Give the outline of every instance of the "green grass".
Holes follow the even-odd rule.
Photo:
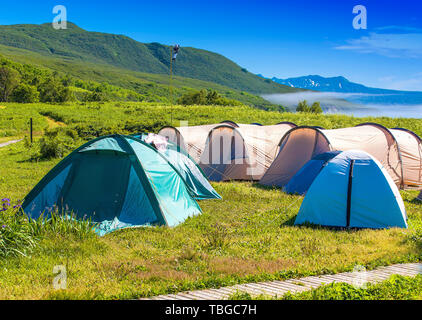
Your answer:
[[[78,127],[78,131],[91,130],[91,134],[124,133],[133,133],[143,131],[152,131],[157,132],[162,126],[169,125],[179,126],[180,121],[188,121],[189,125],[216,123],[226,120],[231,120],[241,123],[248,123],[259,122],[265,125],[277,123],[283,121],[290,121],[300,125],[316,125],[329,129],[354,126],[364,122],[376,122],[390,128],[397,127],[407,128],[422,136],[422,120],[401,118],[395,119],[384,117],[372,117],[358,118],[342,115],[324,115],[270,112],[250,107],[192,106],[163,106],[156,103],[118,102],[111,102],[107,103],[67,103],[63,105],[35,104],[23,104],[3,103],[4,108],[0,108],[0,136],[27,135],[29,127],[29,118],[33,116],[35,129],[39,130],[48,126],[46,116],[72,127]],[[173,123],[171,123],[171,113],[173,113]]]
[[[70,233],[51,233],[38,241],[30,256],[0,259],[0,299],[105,299],[136,298],[193,289],[224,286],[248,282],[291,278],[317,274],[351,271],[356,264],[364,265],[369,269],[388,264],[420,261],[422,257],[422,205],[414,200],[417,195],[417,191],[402,191],[409,219],[409,229],[371,230],[335,230],[319,227],[294,226],[293,222],[301,204],[302,197],[286,195],[279,190],[264,188],[248,182],[212,183],[223,197],[221,201],[200,201],[203,213],[174,228],[159,227],[122,230],[103,237],[79,237]],[[123,132],[145,128],[155,130],[169,122],[169,108],[151,104],[134,103],[124,104],[107,103],[103,104],[58,106],[38,104],[30,105],[7,104],[5,109],[0,109],[0,130],[9,124],[1,116],[6,109],[11,114],[20,114],[23,119],[30,114],[45,113],[71,127],[89,128],[104,132],[97,127]],[[422,134],[421,120],[378,118],[359,119],[343,116],[310,115],[268,112],[246,107],[179,107],[174,107],[175,119],[189,119],[191,124],[210,123],[229,119],[246,123],[258,121],[267,124],[287,121],[333,128],[352,125],[365,121],[375,121],[390,127],[401,126]],[[21,200],[59,160],[32,162],[24,142],[0,148],[0,196]],[[68,269],[68,290],[55,291],[52,286],[54,265],[66,265]],[[15,127],[19,134],[25,134],[25,125]],[[39,120],[44,123],[45,117],[40,115]]]
[[[422,300],[422,275],[418,275],[414,277],[403,276],[397,275],[393,275],[387,280],[374,284],[368,283],[365,288],[360,288],[344,283],[333,283],[328,285],[324,285],[312,290],[294,294],[288,293],[280,297],[274,297],[262,295],[254,297],[247,293],[241,292],[237,292],[229,297],[230,300],[291,300]]]

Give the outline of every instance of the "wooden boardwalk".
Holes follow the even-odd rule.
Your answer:
[[[362,272],[350,272],[331,275],[311,276],[298,279],[291,279],[284,281],[275,281],[245,284],[241,284],[229,287],[225,287],[217,289],[211,289],[183,292],[175,294],[157,296],[148,299],[157,300],[222,300],[226,299],[232,294],[236,292],[244,292],[248,293],[252,296],[257,296],[262,294],[267,296],[280,297],[289,292],[296,293],[313,289],[325,284],[329,284],[334,282],[338,283],[361,284],[364,282],[374,283],[386,280],[391,276],[395,274],[405,276],[415,276],[422,273],[422,263],[411,263],[407,264],[398,264],[385,267],[381,267],[374,270]]]

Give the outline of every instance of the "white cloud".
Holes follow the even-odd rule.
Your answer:
[[[417,73],[405,79],[400,79],[394,76],[389,76],[383,77],[379,79],[378,80],[383,88],[396,90],[415,91],[422,91],[422,73]]]
[[[368,36],[364,36],[360,38],[347,40],[345,44],[335,47],[338,50],[345,50],[356,51],[362,53],[372,53],[394,58],[422,58],[422,31],[414,28],[402,28],[391,26],[377,29],[377,32],[371,32]]]

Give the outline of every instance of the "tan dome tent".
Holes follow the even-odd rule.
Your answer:
[[[422,139],[418,135],[411,131],[406,129],[400,128],[389,129],[392,134],[393,134],[399,145],[404,170],[403,171],[404,189],[422,189]]]
[[[220,124],[212,124],[208,125],[190,126],[174,128],[176,127],[165,127],[160,130],[158,134],[163,136],[168,137],[169,141],[174,143],[184,150],[198,163],[201,155],[204,149],[205,145],[209,132]]]
[[[422,178],[419,171],[421,158],[420,145],[411,133],[398,129],[388,129],[379,124],[365,123],[355,127],[327,130],[311,127],[298,127],[291,130],[279,142],[280,150],[275,160],[259,182],[264,185],[284,187],[296,172],[306,163],[316,155],[329,151],[343,151],[357,149],[365,151],[380,161],[394,181],[400,188],[422,188]],[[401,154],[401,147],[406,150],[405,154]]]
[[[215,181],[240,180],[259,180],[272,163],[278,151],[278,142],[285,133],[291,129],[295,125],[291,123],[281,123],[277,125],[269,126],[261,126],[253,124],[239,124],[237,128],[228,124],[224,123],[212,129],[209,133],[205,147],[200,159],[199,163],[208,179]]]

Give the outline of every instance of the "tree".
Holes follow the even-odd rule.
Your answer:
[[[321,107],[319,102],[314,102],[311,107],[310,110],[311,113],[319,114],[323,113],[323,111]]]
[[[71,96],[71,92],[69,88],[64,86],[62,82],[55,76],[49,78],[39,85],[38,89],[40,93],[40,102],[46,102],[61,103],[69,100]]]
[[[6,66],[2,66],[1,68],[0,66],[0,102],[7,102],[9,99],[10,94],[12,93],[14,89],[18,86],[20,81],[20,77],[19,73],[15,70]]]
[[[31,103],[38,102],[39,100],[39,94],[36,88],[36,87],[30,85],[24,84],[20,84],[15,88],[10,97],[10,100],[14,102],[23,103]]]
[[[318,114],[323,113],[323,111],[321,107],[319,102],[315,102],[311,105],[313,106],[309,106],[306,100],[302,100],[304,101],[300,101],[296,109],[297,112],[313,113]]]
[[[310,112],[310,108],[309,105],[308,105],[306,100],[302,100],[304,101],[300,101],[296,109],[297,112]]]

